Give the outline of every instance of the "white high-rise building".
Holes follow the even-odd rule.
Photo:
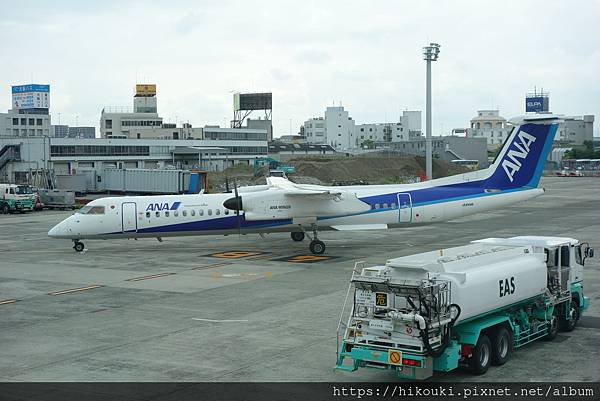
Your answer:
[[[467,136],[475,138],[486,138],[489,149],[499,148],[509,135],[511,128],[507,122],[507,120],[499,115],[499,110],[478,110],[477,116],[471,119],[470,123],[470,127],[467,131]]]
[[[337,150],[357,148],[359,144],[356,142],[354,128],[355,130],[355,122],[349,115],[348,111],[344,110],[343,106],[334,107],[327,107],[325,114],[325,121],[327,142],[325,142]]]

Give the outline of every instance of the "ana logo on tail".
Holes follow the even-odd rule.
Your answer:
[[[520,131],[517,136],[516,140],[513,142],[514,148],[509,149],[506,156],[502,162],[502,166],[507,176],[511,182],[513,182],[515,173],[519,171],[522,165],[521,160],[524,160],[529,154],[532,143],[536,141],[535,137],[523,131]]]

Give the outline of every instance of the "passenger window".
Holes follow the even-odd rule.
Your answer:
[[[394,209],[396,208],[396,203],[391,203],[391,208]]]
[[[155,215],[157,218],[160,217],[160,213],[158,210],[155,214]]]
[[[170,213],[169,211],[165,211],[165,217],[169,217]]]
[[[178,213],[179,215],[178,211],[174,211],[174,217],[178,217]]]
[[[209,216],[212,215],[212,209],[208,209],[208,212],[207,213]]]
[[[195,210],[192,209],[191,212],[191,216],[195,216]]]
[[[216,215],[220,215],[220,209],[216,209],[215,213]]]
[[[371,210],[372,208],[374,210],[376,206],[374,205],[376,204],[372,204],[371,206]]]
[[[388,205],[387,203],[383,203],[383,208],[386,209],[387,209]]]
[[[146,212],[146,217],[149,218],[150,218],[151,215],[150,212]]]
[[[187,211],[183,210],[182,213],[182,214],[185,218],[187,215]]]
[[[380,209],[380,204],[378,203],[376,204],[375,205],[375,209]]]
[[[225,209],[224,213],[225,215],[229,215],[229,209]]]
[[[204,215],[204,210],[202,209],[200,210],[199,211],[199,215],[202,216]]]

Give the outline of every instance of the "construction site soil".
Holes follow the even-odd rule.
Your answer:
[[[409,156],[404,157],[366,156],[362,157],[320,157],[291,160],[285,164],[295,167],[296,172],[288,177],[296,183],[322,185],[349,184],[357,183],[378,184],[408,183],[417,181],[425,173],[425,157]],[[237,165],[223,172],[209,174],[209,188],[213,191],[218,192],[226,189],[226,181],[229,181],[230,189],[234,184],[239,186],[265,184],[264,176],[269,172],[265,167],[255,175],[251,166]],[[434,159],[433,164],[434,178],[438,178],[461,173],[468,171],[464,167],[440,160]]]

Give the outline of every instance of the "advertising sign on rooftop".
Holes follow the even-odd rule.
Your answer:
[[[49,96],[50,86],[48,85],[31,84],[27,85],[22,85],[12,86],[12,105],[14,109],[34,109],[38,108],[47,109],[49,108]]]
[[[136,84],[136,96],[141,97],[151,97],[156,95],[156,84]]]
[[[544,112],[549,112],[549,98],[546,96],[527,96],[526,99],[526,112],[537,112],[535,113]]]

